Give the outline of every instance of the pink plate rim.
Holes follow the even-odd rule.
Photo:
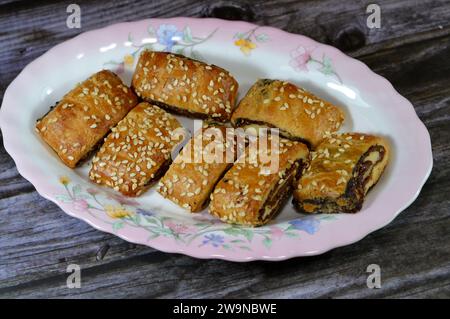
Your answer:
[[[13,97],[22,90],[28,73],[40,69],[44,59],[58,56],[65,50],[87,44],[87,40],[100,36],[108,38],[114,37],[115,30],[132,30],[134,26],[146,23],[155,23],[186,24],[193,28],[206,28],[210,26],[246,30],[258,26],[244,21],[230,21],[208,18],[180,18],[152,19],[115,24],[99,29],[85,32],[54,47],[26,66],[6,90],[0,112],[0,124],[5,148],[15,162],[19,173],[33,184],[40,195],[56,204],[69,215],[81,219],[96,229],[113,234],[133,243],[146,245],[165,252],[180,253],[198,258],[214,258],[241,262],[257,260],[279,261],[299,256],[308,256],[322,254],[332,249],[357,242],[370,233],[387,225],[416,199],[432,170],[433,162],[430,136],[425,126],[417,115],[411,103],[397,92],[387,80],[371,71],[365,64],[346,55],[336,48],[317,42],[304,36],[290,33],[272,27],[260,26],[274,39],[270,48],[266,48],[267,52],[284,49],[287,42],[306,42],[320,48],[329,55],[340,70],[340,76],[347,83],[352,83],[361,90],[372,90],[383,93],[378,101],[396,104],[396,109],[391,111],[410,127],[417,156],[410,160],[414,162],[414,173],[410,180],[398,194],[391,194],[390,201],[372,223],[358,224],[357,231],[341,234],[319,247],[313,249],[298,245],[285,245],[277,250],[270,250],[262,254],[258,250],[242,253],[226,253],[190,246],[171,245],[164,241],[155,240],[149,241],[130,232],[114,232],[107,225],[96,220],[85,214],[81,214],[70,207],[56,200],[54,193],[55,187],[48,177],[35,168],[32,157],[22,145],[13,120],[20,108]],[[360,79],[365,79],[364,83],[370,83],[370,88],[360,83]]]

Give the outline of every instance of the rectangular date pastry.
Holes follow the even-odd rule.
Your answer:
[[[211,126],[200,129],[188,143],[184,147],[180,153],[175,159],[166,173],[159,183],[159,191],[162,196],[171,200],[180,206],[192,212],[196,212],[202,210],[208,202],[210,194],[216,184],[233,164],[237,157],[238,151],[237,141],[233,131],[223,126]]]
[[[183,129],[179,122],[170,114],[158,107],[142,101],[124,117],[106,138],[104,143],[92,161],[92,165],[89,175],[90,179],[99,184],[108,186],[128,196],[138,196],[164,174],[171,162],[171,152],[182,140]]]
[[[244,98],[242,99],[232,115],[232,124],[238,127],[255,126],[261,126],[277,128],[280,130],[280,134],[284,137],[304,142],[311,146],[317,145],[323,137],[325,133],[338,131],[344,119],[343,111],[338,107],[293,84],[279,80],[261,79],[256,82],[250,89]]]
[[[211,202],[209,208],[209,212],[223,221],[228,223],[255,226],[263,225],[270,221],[281,209],[283,205],[291,194],[294,181],[298,178],[298,174],[308,157],[308,148],[303,143],[280,138],[277,153],[273,147],[265,149],[247,147],[245,152],[219,182],[211,195]],[[264,163],[261,158],[267,155],[277,155],[273,158],[278,158],[277,168],[271,169],[271,164]]]
[[[137,96],[126,86],[122,82],[120,78],[111,71],[103,70],[93,75],[65,95],[44,117],[37,121],[36,130],[46,143],[56,152],[59,157],[67,166],[74,168],[80,160],[87,157],[110,130],[115,125],[137,104]]]
[[[164,52],[142,51],[133,77],[132,84],[136,92],[141,98],[178,114],[221,122],[229,121],[235,104],[238,90],[238,83],[227,71],[217,66],[208,64],[179,55]]]
[[[355,213],[361,209],[365,196],[372,186],[376,184],[388,162],[389,156],[389,147],[387,141],[383,138],[371,135],[356,133],[346,133],[342,134],[332,134],[325,139],[311,155],[311,160],[310,164],[297,184],[294,194],[293,204],[301,213]]]

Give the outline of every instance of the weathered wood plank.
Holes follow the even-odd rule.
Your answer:
[[[54,204],[40,197],[37,193],[23,194],[0,200],[0,215],[3,221],[0,225],[0,233],[2,237],[0,244],[0,287],[4,287],[51,276],[65,271],[68,264],[75,263],[84,264],[88,267],[106,262],[110,259],[119,259],[138,254],[142,251],[148,253],[151,249],[141,246],[133,245],[111,235],[97,231],[88,225],[66,215]],[[106,245],[110,246],[103,260],[97,260],[97,252]]]

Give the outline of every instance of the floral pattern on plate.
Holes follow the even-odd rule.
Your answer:
[[[63,185],[65,192],[55,195],[59,202],[71,204],[74,210],[87,212],[93,217],[109,224],[113,232],[117,233],[125,227],[145,229],[148,233],[148,241],[162,236],[171,238],[184,245],[210,246],[216,248],[222,248],[228,250],[238,249],[252,251],[250,244],[254,241],[260,241],[266,249],[270,249],[274,241],[287,237],[296,238],[306,235],[314,235],[319,229],[322,222],[336,219],[334,215],[307,215],[282,223],[256,228],[225,224],[206,214],[199,214],[193,215],[193,220],[188,223],[183,223],[171,217],[144,209],[135,199],[125,197],[117,193],[108,193],[104,197],[97,188],[88,188],[84,191],[80,184],[72,184],[70,179],[65,176],[61,176],[58,181]]]
[[[269,36],[265,33],[259,33],[255,32],[260,28],[256,27],[248,31],[236,33],[233,38],[234,40],[234,45],[238,46],[243,54],[246,56],[250,56],[252,51],[257,47],[257,43],[263,43],[269,41]]]
[[[181,29],[172,24],[159,24],[156,28],[151,25],[146,29],[150,40],[149,43],[140,44],[136,44],[131,33],[128,36],[127,42],[134,48],[134,51],[124,56],[123,61],[109,61],[104,64],[105,66],[112,65],[116,66],[116,72],[119,74],[123,74],[127,68],[132,69],[138,57],[140,52],[144,49],[169,52],[185,55],[199,60],[203,60],[202,56],[195,50],[196,46],[208,40],[216,33],[217,29],[214,30],[205,37],[194,36],[189,25]]]
[[[342,82],[340,77],[336,72],[333,66],[332,60],[324,54],[319,58],[312,57],[316,47],[307,47],[299,46],[295,49],[290,52],[291,59],[289,64],[295,71],[300,72],[308,72],[310,67],[316,69],[323,74],[327,76],[334,76],[341,84]]]

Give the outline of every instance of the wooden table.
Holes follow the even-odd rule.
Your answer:
[[[355,244],[334,250],[320,256],[294,259],[277,263],[266,262],[236,263],[217,260],[200,260],[180,255],[163,253],[147,247],[130,244],[114,236],[96,230],[79,220],[68,216],[52,203],[40,197],[30,183],[19,175],[11,157],[0,146],[0,297],[84,297],[88,298],[111,297],[191,297],[195,298],[216,297],[292,298],[313,297],[450,297],[450,8],[450,0],[418,1],[375,1],[381,8],[381,29],[368,29],[366,7],[371,1],[318,0],[314,1],[276,0],[231,2],[214,0],[100,1],[76,0],[81,7],[82,29],[66,28],[67,6],[74,1],[47,1],[40,4],[36,1],[0,0],[0,89],[2,93],[23,67],[53,46],[82,32],[118,22],[155,17],[191,16],[249,20],[257,24],[274,26],[295,33],[303,34],[321,42],[331,44],[367,64],[374,71],[387,78],[401,94],[410,100],[431,134],[434,158],[434,168],[418,199],[392,223]],[[66,266],[73,263],[82,266],[82,289],[66,289]],[[368,289],[366,267],[373,263],[381,265],[382,289]]]

